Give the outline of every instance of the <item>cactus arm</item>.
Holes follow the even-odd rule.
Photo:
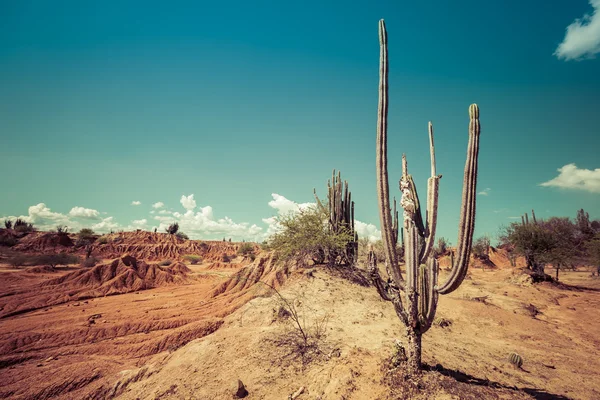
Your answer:
[[[479,138],[480,134],[479,113],[479,109],[476,104],[472,104],[469,108],[470,121],[469,128],[469,142],[463,184],[462,202],[459,226],[459,233],[457,247],[457,260],[456,264],[452,266],[452,271],[446,282],[437,289],[440,294],[448,294],[455,290],[459,287],[467,273],[475,223],[477,170],[478,166]]]
[[[422,293],[425,293],[426,297],[425,296],[426,301],[423,301],[425,307],[423,307],[425,311],[423,315],[423,322],[421,326],[421,332],[422,334],[428,331],[432,324],[437,310],[438,298],[438,293],[435,287],[437,283],[438,269],[438,261],[433,257],[429,257],[427,261],[427,285]]]
[[[403,287],[403,280],[398,264],[398,259],[393,241],[392,225],[389,200],[389,190],[387,166],[387,128],[388,106],[388,76],[387,33],[384,20],[379,20],[380,61],[379,98],[378,106],[376,156],[377,184],[378,203],[379,209],[382,240],[387,261],[393,279],[398,287]]]
[[[425,244],[420,255],[420,264],[424,264],[428,258],[434,246],[436,234],[438,204],[439,182],[441,175],[436,175],[435,151],[433,133],[433,127],[430,121],[428,125],[429,131],[430,150],[431,162],[431,176],[428,180],[426,222],[426,227]]]
[[[398,289],[392,285],[383,281],[379,273],[377,266],[377,259],[371,247],[368,257],[368,271],[371,279],[378,292],[383,300],[390,301],[393,303],[396,313],[403,323],[407,324],[408,322],[406,311],[404,309]]]

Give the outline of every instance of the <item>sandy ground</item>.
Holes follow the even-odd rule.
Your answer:
[[[486,398],[591,399],[600,398],[597,376],[600,365],[600,314],[600,281],[587,271],[561,272],[562,287],[546,283],[531,286],[509,267],[492,270],[471,269],[470,276],[456,292],[441,297],[437,315],[451,324],[447,326],[436,325],[423,337],[423,360],[429,369],[420,380],[408,379],[390,361],[396,338],[404,342],[403,329],[390,304],[381,300],[359,271],[347,273],[311,268],[296,269],[280,289],[281,297],[272,290],[234,291],[223,285],[215,297],[215,288],[237,270],[208,269],[207,265],[191,266],[194,278],[192,283],[62,304],[6,318],[0,319],[0,398],[31,399],[61,398],[186,399],[231,399],[239,379],[246,385],[249,399],[282,399],[305,387],[298,399],[383,399],[400,398],[475,399]],[[0,306],[16,290],[23,290],[65,272],[33,274],[0,265]],[[311,344],[303,356],[291,318],[285,315],[282,296],[296,309]],[[512,351],[523,356],[523,370],[513,369],[506,359]],[[315,339],[317,327],[322,335]]]

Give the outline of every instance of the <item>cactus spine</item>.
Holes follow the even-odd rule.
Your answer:
[[[319,207],[329,215],[329,226],[332,232],[339,233],[345,230],[352,236],[353,240],[347,244],[345,254],[342,255],[343,261],[349,265],[353,265],[356,261],[358,253],[358,236],[355,231],[354,218],[354,201],[351,200],[351,193],[348,188],[348,182],[344,181],[342,185],[341,174],[338,170],[337,176],[334,168],[332,175],[332,179],[328,181],[328,204],[329,210],[326,210],[316,193],[316,189],[314,189],[314,195]]]
[[[402,196],[400,203],[404,210],[403,219],[404,258],[406,267],[406,280],[402,277],[395,245],[394,225],[390,212],[387,161],[388,73],[387,34],[384,20],[379,20],[380,55],[380,71],[376,155],[378,201],[383,244],[386,257],[386,268],[391,280],[385,283],[378,273],[376,256],[371,252],[369,256],[369,271],[372,280],[382,298],[393,303],[396,313],[406,326],[408,339],[408,369],[410,373],[417,373],[420,369],[421,355],[421,336],[431,327],[437,307],[438,295],[450,293],[458,288],[466,276],[473,237],[480,128],[479,121],[479,107],[473,103],[469,108],[470,121],[469,128],[469,139],[463,183],[462,202],[459,226],[456,263],[453,260],[450,274],[444,284],[438,285],[438,264],[432,253],[437,223],[438,193],[441,176],[436,173],[435,151],[432,123],[428,125],[431,163],[431,176],[428,180],[427,201],[425,224],[423,222],[417,191],[412,177],[408,171],[408,164],[404,154],[402,161],[402,177],[400,181]],[[419,237],[423,238],[425,244],[419,249]]]

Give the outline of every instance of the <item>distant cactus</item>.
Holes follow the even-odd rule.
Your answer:
[[[332,178],[328,183],[328,208],[325,207],[317,195],[316,189],[314,189],[314,194],[317,204],[329,217],[329,225],[331,232],[338,234],[345,231],[354,239],[346,244],[346,250],[344,256],[346,264],[351,265],[355,264],[358,254],[358,236],[355,231],[354,220],[354,201],[351,200],[351,193],[349,190],[347,180],[342,183],[340,171],[336,176],[336,171],[333,169]],[[395,227],[396,231],[396,242],[397,240],[397,211],[396,214],[396,223]]]
[[[521,368],[523,364],[523,360],[521,356],[516,353],[511,353],[508,357],[508,361],[516,368],[520,369]]]

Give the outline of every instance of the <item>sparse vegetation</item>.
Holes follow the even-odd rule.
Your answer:
[[[185,240],[189,240],[189,239],[188,235],[183,232],[179,231],[175,234],[179,239]]]
[[[249,243],[243,243],[240,247],[237,252],[238,254],[244,256],[244,257],[249,256],[252,254],[254,254],[254,247]]]
[[[67,234],[69,229],[67,226],[58,225],[56,228],[56,232],[60,234]]]
[[[488,236],[483,236],[474,240],[472,250],[473,255],[478,258],[482,260],[489,260],[489,256],[490,240]]]
[[[81,266],[85,268],[91,268],[95,266],[100,261],[98,258],[94,257],[87,257],[81,264]]]
[[[16,219],[13,225],[13,229],[18,232],[33,232],[35,229],[32,223],[28,223],[19,217],[18,219]]]
[[[13,224],[11,220],[6,219],[4,222],[5,228],[8,229],[12,229]]]
[[[176,222],[175,222],[171,224],[164,230],[168,233],[172,235],[176,234],[178,232],[179,228],[179,224]]]
[[[193,265],[195,265],[201,262],[202,262],[202,258],[200,256],[196,255],[186,255],[182,258],[188,262]]]
[[[434,249],[434,252],[436,256],[442,256],[446,254],[449,249],[450,245],[451,245],[449,240],[443,237],[439,237],[437,241],[437,245]]]
[[[355,239],[347,228],[336,232],[330,230],[328,224],[329,215],[323,208],[313,207],[277,217],[277,221],[282,230],[271,236],[268,242],[269,248],[275,251],[282,261],[293,261],[303,264],[311,260],[316,264],[339,265],[345,261],[344,255],[348,243]]]
[[[172,261],[170,260],[164,260],[159,263],[160,266],[170,266],[172,263]]]
[[[65,253],[58,253],[60,254],[42,255],[16,254],[7,258],[7,262],[14,267],[27,266],[47,265],[54,268],[58,265],[67,265],[80,263],[80,258],[76,255]]]
[[[100,236],[96,241],[96,243],[101,244],[107,244],[109,243],[109,239],[108,236],[104,235],[102,236]]]

